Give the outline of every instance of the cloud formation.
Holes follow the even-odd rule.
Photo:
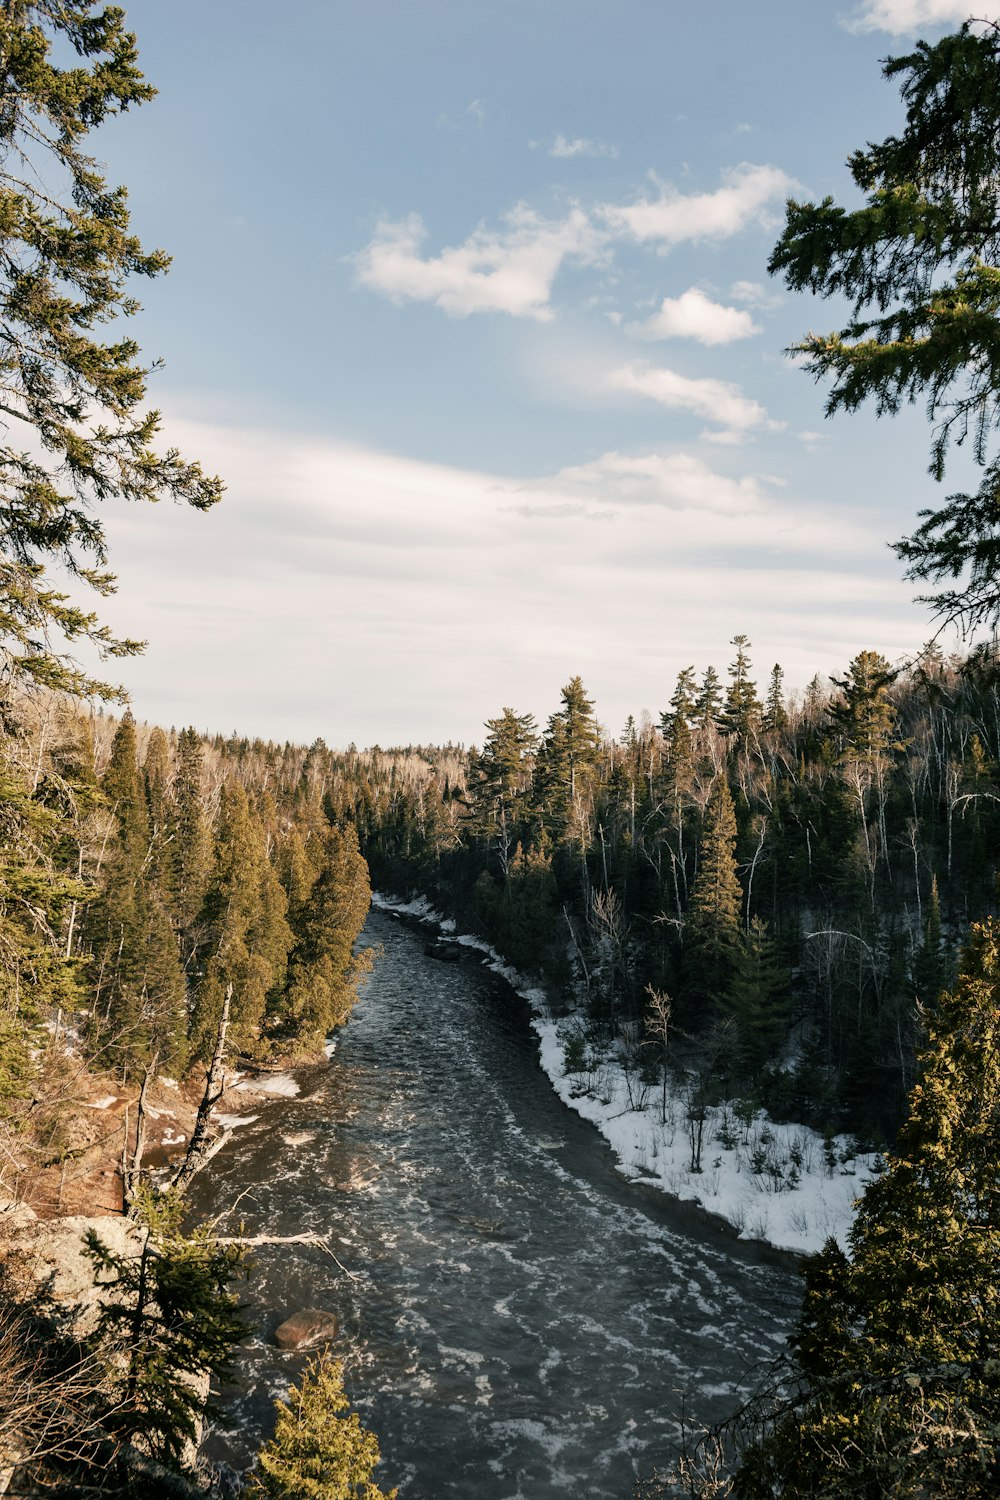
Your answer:
[[[626,324],[626,330],[631,336],[647,340],[678,338],[692,338],[707,346],[725,344],[749,337],[761,331],[749,312],[714,302],[697,288],[691,287],[678,298],[665,298],[658,312],[645,321]]]
[[[399,221],[381,221],[371,243],[354,258],[359,282],[397,301],[412,300],[434,303],[452,316],[464,317],[477,312],[497,312],[544,321],[553,317],[549,304],[554,279],[567,257],[593,264],[600,256],[603,241],[585,213],[576,208],[562,221],[547,221],[521,203],[505,219],[503,228],[495,232],[479,226],[461,245],[444,249],[439,255],[425,258],[420,253],[427,231],[418,214]]]
[[[839,671],[867,635],[891,655],[911,643],[917,617],[882,542],[878,518],[845,506],[831,517],[759,475],[719,473],[697,456],[682,452],[603,451],[586,462],[528,478],[433,463],[289,431],[218,426],[169,416],[170,438],[228,476],[226,502],[205,516],[184,507],[109,506],[109,534],[122,585],[105,610],[113,627],[151,640],[146,657],[120,664],[138,714],[157,721],[309,741],[319,734],[335,745],[476,739],[482,721],[506,702],[543,716],[555,706],[560,684],[579,671],[612,726],[641,711],[688,660],[726,660],[726,643],[738,628],[751,634],[760,659],[783,660],[792,683],[803,683],[817,670]]]
[[[663,186],[658,197],[641,199],[629,205],[603,204],[597,212],[614,232],[641,242],[657,242],[665,248],[687,241],[728,238],[754,223],[770,223],[772,207],[777,200],[784,199],[796,185],[793,179],[776,166],[743,163],[723,174],[723,185],[712,192],[685,194],[668,185]]]
[[[912,33],[927,27],[947,25],[959,25],[971,16],[968,0],[866,0],[845,22],[849,30],[860,32],[884,31],[894,35]]]
[[[580,156],[615,159],[619,156],[617,146],[586,138],[576,138],[570,139],[559,133],[548,152],[550,157],[559,158],[570,158]]]
[[[736,384],[712,378],[691,378],[668,368],[637,362],[614,370],[607,379],[612,388],[642,396],[670,409],[690,412],[719,424],[728,440],[743,436],[755,428],[778,429],[782,424],[771,421],[764,406],[745,395]]]

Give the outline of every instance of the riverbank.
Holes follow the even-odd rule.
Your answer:
[[[738,1237],[797,1255],[816,1253],[831,1236],[845,1246],[857,1198],[882,1165],[878,1155],[860,1152],[849,1136],[824,1137],[805,1125],[771,1121],[763,1110],[745,1110],[737,1100],[693,1110],[683,1079],[669,1079],[665,1100],[660,1085],[643,1084],[635,1070],[624,1065],[618,1047],[595,1048],[579,1012],[556,1018],[545,990],[512,968],[483,939],[457,932],[454,921],[440,913],[423,897],[407,901],[373,891],[372,904],[381,911],[418,920],[456,944],[482,952],[489,965],[528,1002],[538,1043],[540,1064],[562,1102],[595,1125],[616,1153],[619,1169],[627,1178],[699,1207],[714,1218],[724,1220]],[[701,1170],[692,1170],[700,1131]]]

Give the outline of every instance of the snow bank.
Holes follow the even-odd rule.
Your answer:
[[[670,1080],[665,1105],[660,1084],[643,1085],[634,1069],[627,1070],[615,1045],[597,1054],[586,1041],[581,1016],[553,1019],[545,992],[504,962],[488,944],[470,935],[455,933],[453,920],[442,917],[423,896],[407,902],[373,891],[372,906],[388,913],[415,917],[453,935],[451,940],[484,953],[491,967],[531,1004],[542,1066],[561,1100],[597,1127],[616,1152],[622,1173],[686,1201],[693,1201],[732,1224],[740,1236],[799,1253],[814,1253],[832,1236],[844,1245],[853,1217],[855,1200],[883,1165],[880,1156],[857,1154],[848,1136],[825,1138],[807,1126],[771,1121],[763,1111],[749,1112],[734,1101],[706,1109],[701,1127],[701,1171],[691,1170],[698,1119],[693,1119],[682,1081]],[[573,1071],[567,1072],[567,1044],[572,1052]]]

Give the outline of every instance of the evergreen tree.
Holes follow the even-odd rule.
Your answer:
[[[867,649],[852,660],[845,679],[830,679],[842,694],[841,700],[830,703],[826,712],[842,736],[845,756],[859,761],[870,767],[875,765],[889,753],[896,724],[895,710],[886,690],[897,676],[883,656]]]
[[[874,1497],[935,1496],[942,1500],[988,1500],[1000,1487],[1000,1180],[1000,928],[992,920],[974,928],[957,985],[927,1010],[927,1042],[909,1111],[884,1174],[866,1186],[850,1236],[850,1261],[832,1241],[807,1271],[807,1294],[792,1357],[792,1393],[779,1401],[762,1437],[751,1442],[743,1454],[733,1493],[745,1497],[832,1497],[848,1493]]]
[[[0,527],[5,543],[0,568],[0,647],[4,677],[78,693],[110,694],[116,690],[89,677],[48,641],[88,639],[103,656],[133,653],[140,643],[115,639],[108,628],[49,584],[43,569],[52,562],[106,596],[115,584],[106,568],[105,534],[93,504],[116,496],[129,500],[182,499],[203,510],[218,500],[222,486],[172,449],[157,455],[158,412],[143,412],[147,371],[134,340],[124,335],[109,343],[94,332],[139,308],[127,289],[131,275],[160,275],[169,263],[162,251],[145,252],[130,228],[125,188],[109,187],[83,143],[90,129],[154,96],[138,68],[135,44],[121,9],[87,0],[16,0],[0,10],[0,61],[4,106],[0,120],[0,241],[4,250],[0,287],[4,332],[4,417],[10,441],[0,448]]]
[[[685,933],[687,988],[689,992],[706,997],[715,1004],[722,1004],[728,995],[739,960],[742,944],[742,892],[737,874],[735,851],[737,835],[734,805],[725,777],[720,774],[715,781],[706,811],[705,827],[700,846],[698,870],[687,915]]]
[[[275,1434],[261,1449],[255,1474],[251,1481],[250,1496],[268,1500],[394,1500],[396,1489],[384,1493],[371,1479],[380,1459],[377,1437],[362,1426],[343,1389],[343,1363],[323,1355],[309,1362],[297,1386],[292,1386],[286,1400],[278,1401]]]
[[[723,734],[733,737],[739,743],[744,743],[755,734],[760,725],[762,706],[757,697],[756,685],[750,678],[751,665],[748,653],[749,638],[743,634],[735,636],[731,642],[737,649],[736,656],[729,668],[730,684],[726,692],[724,708],[719,718],[719,728]]]
[[[230,1034],[233,1044],[252,1057],[268,1050],[263,1026],[270,997],[273,1007],[284,986],[287,960],[294,939],[286,919],[287,899],[267,854],[264,832],[240,782],[228,781],[223,784],[214,867],[203,913],[204,976],[197,990],[191,1022],[191,1041],[196,1054],[205,1060],[212,1054],[224,997],[231,984],[233,991]]]
[[[914,958],[912,975],[913,985],[918,1001],[925,1005],[933,1005],[942,991],[948,985],[950,977],[948,960],[943,941],[937,879],[934,875],[922,943]]]
[[[832,376],[826,411],[854,410],[870,397],[878,414],[895,414],[903,404],[923,397],[934,428],[930,473],[941,479],[949,444],[965,441],[985,474],[976,494],[954,494],[937,511],[925,511],[917,532],[895,546],[912,579],[960,581],[930,599],[940,613],[971,626],[996,623],[1000,609],[999,461],[990,455],[989,439],[1000,411],[1000,359],[994,335],[1000,299],[1000,34],[992,23],[969,24],[932,46],[921,40],[911,54],[887,59],[883,75],[899,80],[907,117],[904,130],[849,157],[850,172],[867,202],[847,211],[828,197],[818,204],[789,201],[785,231],[771,255],[769,271],[783,274],[789,287],[853,301],[853,318],[839,333],[811,335],[794,348],[814,377]]]
[[[721,684],[714,667],[709,666],[704,673],[700,690],[696,699],[695,708],[698,723],[704,728],[715,727],[719,722],[723,699]]]
[[[367,864],[361,854],[353,824],[343,829],[329,828],[323,840],[320,870],[301,918],[300,935],[291,956],[287,993],[276,1008],[275,1024],[286,1037],[291,1037],[305,1050],[317,1050],[332,1029],[346,1020],[357,997],[357,986],[370,967],[368,952],[354,953],[355,945],[369,912],[371,894]]]
[[[231,1285],[246,1255],[238,1245],[221,1245],[205,1227],[185,1236],[182,1230],[183,1202],[174,1195],[157,1195],[145,1189],[141,1197],[139,1244],[134,1256],[111,1251],[91,1228],[86,1235],[86,1247],[95,1269],[95,1283],[102,1291],[97,1327],[89,1341],[93,1353],[104,1364],[103,1409],[98,1416],[103,1429],[128,1443],[138,1439],[144,1452],[173,1469],[180,1470],[185,1446],[194,1440],[208,1403],[203,1377],[225,1375],[232,1350],[246,1332]]]
[[[777,1062],[787,1035],[790,1010],[790,976],[780,960],[765,923],[754,917],[751,922],[738,955],[734,975],[724,999],[723,1009],[734,1025],[738,1063],[743,1080],[755,1080],[767,1064]]]
[[[784,673],[779,663],[772,667],[762,726],[768,734],[781,734],[788,724],[788,715],[785,705],[783,687]]]
[[[212,859],[211,831],[205,813],[202,784],[204,754],[201,741],[193,727],[181,731],[178,742],[178,765],[173,791],[173,808],[169,823],[172,855],[170,898],[174,919],[183,932],[189,933],[201,911],[207,889]],[[185,951],[190,954],[190,941]]]
[[[132,1076],[155,1054],[164,1066],[179,1067],[185,1054],[186,998],[178,948],[160,895],[155,886],[147,801],[137,762],[135,725],[130,712],[125,713],[115,735],[102,789],[115,820],[116,839],[105,869],[103,890],[90,919],[95,1000],[89,1034],[105,1061],[120,1065],[125,1076]]]
[[[583,801],[596,763],[599,746],[599,730],[593,714],[594,703],[587,695],[579,676],[571,679],[561,692],[562,707],[549,719],[536,762],[533,801],[556,839],[560,840],[583,834]]]
[[[476,763],[474,776],[470,783],[473,823],[477,833],[488,846],[496,848],[505,876],[518,830],[525,819],[532,759],[537,743],[537,726],[531,714],[518,715],[513,709],[504,708],[501,717],[485,721],[488,734]]]

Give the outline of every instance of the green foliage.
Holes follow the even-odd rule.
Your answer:
[[[383,1492],[371,1479],[380,1457],[377,1437],[363,1427],[357,1414],[351,1410],[343,1386],[343,1363],[323,1356],[310,1361],[298,1385],[292,1386],[287,1399],[276,1403],[277,1419],[274,1437],[261,1449],[249,1495],[270,1500],[394,1500],[397,1490]]]
[[[995,1495],[1000,1481],[1000,1181],[995,1167],[1000,1156],[1000,928],[991,920],[974,928],[957,985],[926,1011],[927,1042],[909,1109],[886,1172],[866,1187],[850,1237],[850,1261],[832,1243],[809,1265],[805,1304],[791,1359],[795,1393],[781,1400],[763,1435],[746,1446],[733,1491],[738,1496],[833,1497],[850,1492],[865,1496],[985,1497]]]
[[[222,486],[172,449],[160,457],[153,451],[160,415],[142,409],[148,372],[134,339],[124,336],[110,342],[98,334],[104,326],[139,309],[126,288],[131,276],[158,276],[169,263],[162,251],[146,252],[130,230],[125,188],[109,186],[83,144],[90,129],[154,95],[138,68],[135,44],[120,8],[83,0],[17,0],[0,11],[0,55],[4,104],[0,116],[0,245],[4,254],[0,296],[5,334],[1,364],[8,440],[0,449],[0,528],[5,540],[0,572],[0,645],[7,679],[78,693],[111,695],[117,690],[90,678],[48,640],[89,640],[103,657],[132,654],[140,643],[120,639],[46,580],[45,567],[52,562],[105,596],[114,590],[114,577],[106,571],[105,534],[93,504],[107,499],[156,500],[166,496],[206,509],[220,497]]]
[[[275,1019],[282,1037],[292,1036],[302,1047],[316,1049],[334,1027],[345,1022],[357,997],[357,986],[369,969],[370,955],[366,950],[355,954],[355,944],[367,918],[371,897],[368,866],[360,852],[355,828],[349,824],[345,829],[329,828],[313,855],[319,867],[298,921],[300,935],[290,959],[288,993],[280,998]]]
[[[180,1468],[186,1443],[192,1441],[209,1402],[204,1379],[225,1374],[232,1349],[246,1333],[231,1285],[245,1257],[239,1245],[221,1245],[205,1227],[186,1235],[181,1228],[183,1204],[176,1196],[139,1190],[140,1245],[133,1256],[111,1251],[91,1229],[85,1241],[103,1297],[99,1321],[90,1345],[105,1366],[104,1405],[100,1418],[103,1428],[172,1467]]]
[[[738,877],[735,855],[737,833],[734,805],[726,779],[720,775],[715,781],[706,812],[704,833],[701,841],[698,871],[691,897],[686,930],[686,958],[691,978],[691,988],[715,1003],[727,994],[738,964],[742,943],[742,891]]]
[[[941,509],[922,511],[922,526],[896,546],[911,578],[926,580],[961,579],[959,586],[929,597],[941,614],[972,625],[995,623],[1000,613],[1000,508],[1000,462],[990,455],[990,435],[1000,416],[1000,270],[1000,34],[995,26],[967,23],[957,33],[885,62],[885,77],[899,80],[907,117],[902,133],[853,153],[849,163],[854,182],[867,199],[863,207],[849,212],[826,197],[820,204],[789,202],[785,230],[768,265],[794,289],[847,297],[855,305],[852,319],[839,333],[812,334],[795,348],[815,378],[832,377],[826,411],[853,410],[871,399],[879,415],[894,413],[922,397],[934,426],[930,473],[941,480],[949,445],[969,443],[976,463],[987,466],[978,493],[951,495]]]

